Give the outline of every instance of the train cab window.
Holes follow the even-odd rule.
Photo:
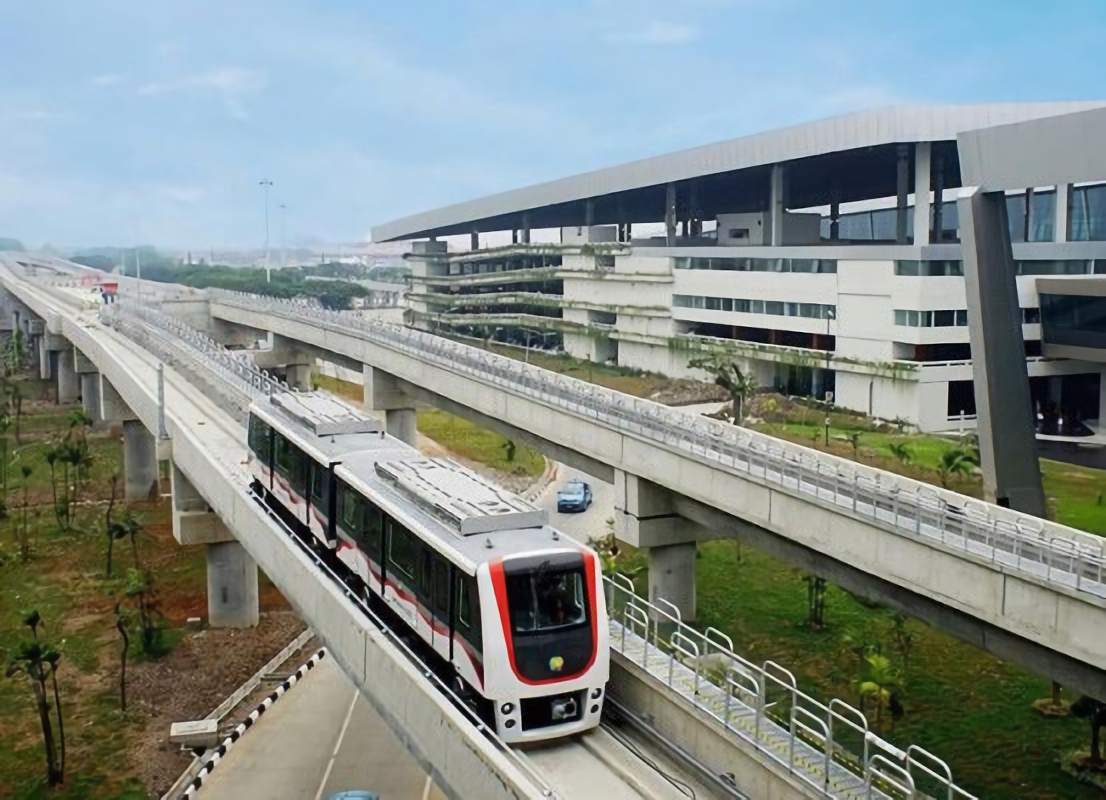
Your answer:
[[[389,518],[388,523],[388,557],[390,564],[403,574],[412,579],[415,577],[417,565],[418,545],[417,541],[405,528]]]
[[[270,442],[270,435],[271,429],[269,425],[255,415],[251,415],[249,419],[248,436],[249,449],[265,464],[271,463]]]
[[[554,572],[539,570],[506,575],[506,584],[509,612],[515,634],[539,633],[579,626],[587,622],[587,607],[584,572],[581,568]]]

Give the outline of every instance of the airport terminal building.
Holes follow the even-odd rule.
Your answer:
[[[831,396],[836,404],[888,420],[903,419],[927,432],[973,428],[976,411],[957,201],[962,184],[957,134],[1106,107],[1105,103],[1047,103],[948,107],[904,107],[863,112],[728,141],[487,197],[384,224],[372,230],[374,241],[414,240],[407,322],[423,329],[565,350],[574,356],[678,376],[690,373],[689,362],[718,352],[731,358],[759,383],[793,395]],[[1024,349],[1040,432],[1064,436],[1094,434],[1105,417],[1104,362],[1085,320],[1097,317],[1106,337],[1106,300],[1094,299],[1106,276],[1106,184],[1076,183],[1007,190],[1006,200],[1024,342],[1009,342]],[[470,237],[469,251],[450,251],[440,237],[462,234]],[[536,241],[538,231],[555,231],[554,241]],[[503,242],[487,247],[489,234],[501,232]]]

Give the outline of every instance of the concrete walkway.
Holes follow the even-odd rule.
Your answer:
[[[327,657],[284,697],[279,700],[229,752],[196,795],[202,800],[238,800],[255,797],[270,800],[323,800],[340,791],[368,788],[387,800],[445,800],[442,794],[331,659]]]

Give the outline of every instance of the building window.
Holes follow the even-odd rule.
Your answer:
[[[675,259],[675,269],[753,272],[767,272],[786,273],[790,272],[832,274],[837,273],[837,261],[830,259],[747,258],[723,258],[719,257],[701,258],[690,258],[680,257]]]
[[[947,415],[949,419],[974,416],[976,413],[976,409],[973,380],[965,381],[950,381],[948,385],[948,392]]]
[[[1017,274],[1022,275],[1075,275],[1090,274],[1092,270],[1092,262],[1088,260],[1027,260],[1017,262]]]
[[[895,264],[895,275],[911,277],[920,276],[933,277],[944,276],[963,276],[963,263],[959,260],[934,260],[928,261],[906,260],[897,260]]]
[[[1023,324],[1039,324],[1041,321],[1041,317],[1040,308],[1022,308],[1023,316]]]
[[[1106,185],[1074,187],[1071,192],[1070,224],[1072,241],[1106,241]]]
[[[728,232],[728,239],[748,240],[749,236],[749,230],[746,228],[731,228]]]

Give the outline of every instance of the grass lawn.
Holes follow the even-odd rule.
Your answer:
[[[27,509],[33,547],[30,561],[21,563],[13,528],[22,522],[21,492],[12,491],[8,499],[10,519],[0,524],[0,661],[4,662],[31,633],[21,622],[28,611],[37,610],[45,623],[44,639],[58,646],[62,654],[58,673],[66,737],[66,781],[58,790],[46,792],[42,735],[29,682],[20,675],[0,682],[0,796],[16,798],[145,798],[145,788],[128,776],[127,752],[145,725],[141,714],[119,712],[117,688],[120,638],[114,627],[113,607],[122,594],[127,569],[135,565],[129,541],[116,542],[112,578],[105,577],[106,540],[102,532],[104,504],[82,507],[70,532],[63,531],[56,522],[51,501],[49,470],[43,460],[47,436],[56,436],[68,412],[41,406],[29,409],[23,445],[16,449],[16,463],[32,465],[31,500],[47,503]],[[204,552],[199,548],[168,547],[163,539],[171,521],[168,509],[148,507],[138,510],[148,532],[136,542],[139,565],[156,573],[162,609],[172,624],[182,622],[173,606],[179,591],[202,595],[205,587]],[[93,434],[89,441],[94,460],[84,497],[107,497],[108,476],[121,471],[122,446],[117,438]],[[142,661],[137,634],[132,637],[131,659]],[[179,637],[173,629],[165,634],[170,645]]]
[[[885,737],[899,746],[918,744],[949,763],[957,783],[985,798],[1094,798],[1102,795],[1062,773],[1057,761],[1061,755],[1087,745],[1090,726],[1079,718],[1043,719],[1030,708],[1033,701],[1049,695],[1049,682],[909,619],[904,628],[914,639],[902,678],[905,715]],[[770,659],[793,671],[802,689],[825,701],[836,696],[856,705],[857,699],[850,683],[858,676],[858,657],[851,649],[862,643],[879,647],[901,669],[904,661],[894,644],[892,612],[867,607],[832,585],[827,592],[824,631],[814,631],[807,626],[807,587],[797,570],[732,541],[701,544],[698,565],[698,627],[714,626],[733,637],[736,650],[757,663]]]
[[[504,472],[522,475],[539,476],[544,470],[545,462],[540,453],[522,445],[516,446],[513,460],[508,459],[508,439],[448,413],[433,409],[420,409],[417,414],[418,431],[444,448],[468,460],[482,464]],[[355,402],[363,402],[362,387],[358,384],[326,376],[316,376],[315,381],[320,388]]]

